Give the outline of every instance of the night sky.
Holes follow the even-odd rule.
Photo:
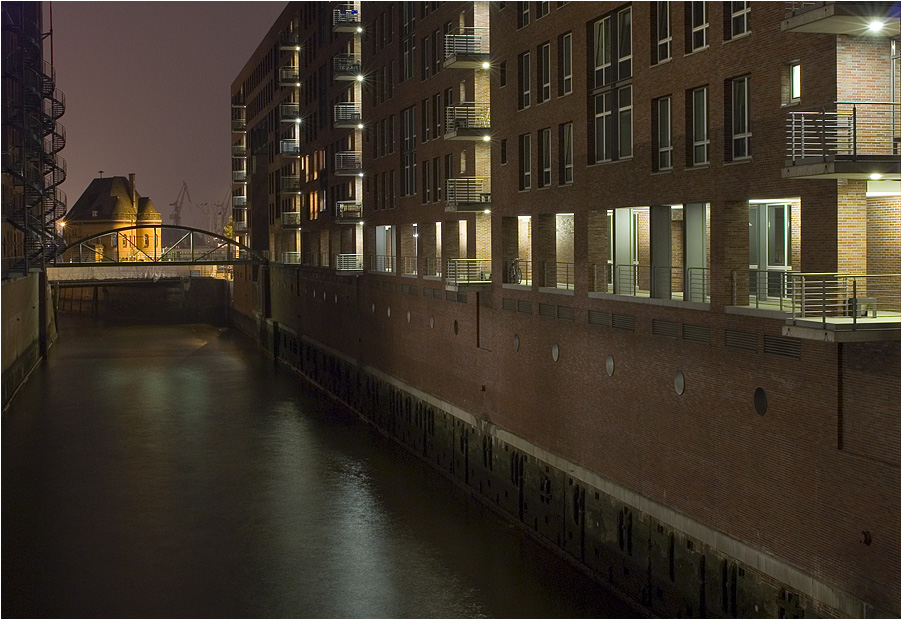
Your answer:
[[[182,224],[200,226],[207,220],[198,205],[224,202],[230,194],[230,85],[287,2],[56,2],[52,3],[53,31],[53,55],[58,87],[66,96],[66,112],[61,121],[67,132],[67,144],[61,154],[67,162],[68,176],[61,188],[66,192],[70,208],[101,169],[105,176],[125,176],[134,171],[138,193],[151,198],[166,222],[185,180],[194,206],[182,203]],[[45,31],[49,29],[49,11],[45,3]],[[44,51],[50,61],[49,42]]]

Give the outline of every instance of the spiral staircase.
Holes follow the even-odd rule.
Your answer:
[[[66,144],[65,128],[58,122],[66,110],[64,94],[57,89],[52,65],[43,60],[43,38],[40,17],[40,3],[4,2],[2,6],[2,32],[4,40],[2,77],[5,94],[2,105],[3,149],[2,171],[4,178],[3,216],[5,220],[23,234],[23,245],[8,266],[9,274],[23,273],[40,268],[62,249],[62,239],[57,224],[66,212],[66,195],[59,189],[66,177],[66,163],[59,154]]]

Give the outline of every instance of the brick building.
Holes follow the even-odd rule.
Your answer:
[[[661,616],[898,615],[900,602],[899,443],[899,15],[896,3],[542,2],[290,3],[232,85],[235,220],[253,248],[271,252],[268,269],[236,271],[233,318],[281,357],[425,458],[591,569],[606,583]]]

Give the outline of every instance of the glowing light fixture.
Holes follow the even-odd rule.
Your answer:
[[[358,27],[357,29],[357,33],[362,33],[363,31],[362,27]]]
[[[488,61],[484,61],[482,64],[482,68],[485,69],[489,69],[491,65],[490,64]]]
[[[357,75],[356,79],[358,82],[362,82],[364,80],[364,76],[361,74],[362,75]]]
[[[484,212],[486,214],[490,214],[490,210],[489,209],[485,209]]]
[[[872,32],[876,33],[881,31],[884,27],[884,23],[879,20],[874,20],[868,24],[868,29]]]
[[[491,139],[492,138],[488,135],[486,135],[481,139],[485,142],[489,142]]]
[[[364,175],[361,171],[359,174],[358,172],[358,177],[363,178]]]
[[[363,123],[359,123],[357,126],[358,129],[364,129],[364,125]]]
[[[878,173],[874,173],[870,174],[870,179],[873,180],[878,180],[882,178],[882,174]]]

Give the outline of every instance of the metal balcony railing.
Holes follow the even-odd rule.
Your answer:
[[[301,226],[302,220],[302,212],[284,212],[284,210],[281,214],[281,222],[283,227],[297,227]]]
[[[246,207],[247,203],[247,196],[232,196],[232,203],[233,207]]]
[[[247,178],[246,170],[232,170],[232,178],[233,182],[239,183],[241,182],[245,182]]]
[[[284,155],[294,156],[296,155],[300,155],[301,151],[301,145],[299,140],[281,140],[280,145],[280,153]]]
[[[247,221],[233,221],[233,232],[247,232]]]
[[[280,39],[280,47],[283,49],[295,49],[299,47],[300,43],[300,37],[298,32],[282,32]]]
[[[854,160],[871,156],[899,156],[900,108],[899,103],[873,102],[837,102],[814,110],[791,111],[787,118],[787,157],[792,161],[816,158],[846,157]]]
[[[531,285],[533,281],[532,266],[532,261],[525,261],[518,258],[508,261],[505,266],[503,283],[518,285]]]
[[[396,272],[397,268],[397,257],[392,255],[369,255],[370,271],[390,273]]]
[[[446,284],[454,286],[459,286],[463,284],[483,284],[492,282],[491,269],[491,259],[448,258],[446,270]]]
[[[246,119],[242,118],[233,118],[231,122],[232,131],[244,131],[246,128]]]
[[[423,277],[441,277],[441,273],[442,259],[439,257],[426,257],[423,259],[424,265]]]
[[[608,264],[590,264],[589,277],[589,291],[639,297],[652,297],[704,303],[710,302],[710,291],[709,268],[686,268],[677,266],[653,268],[647,265],[631,264]]]
[[[362,172],[362,152],[358,151],[349,151],[347,152],[339,152],[335,154],[335,174],[356,174]]]
[[[300,103],[293,103],[289,102],[280,104],[279,108],[280,120],[284,122],[295,122],[300,120]]]
[[[400,273],[407,275],[417,275],[418,271],[418,260],[416,256],[400,256],[401,267]]]
[[[852,330],[865,323],[862,319],[877,319],[900,321],[900,274],[848,274],[826,273],[791,273],[791,284],[792,311],[794,318],[819,320],[823,323],[851,323]]]
[[[237,145],[232,145],[231,151],[233,157],[243,157],[247,155],[247,150],[245,145],[241,145],[235,144]]]
[[[361,18],[360,11],[354,3],[339,5],[339,6],[333,10],[333,27],[339,31],[344,31],[344,27],[352,27],[351,32],[361,25]]]
[[[299,67],[291,66],[279,68],[279,73],[280,83],[283,85],[299,85],[300,79],[300,72]]]
[[[340,272],[355,271],[363,271],[363,254],[337,254],[335,257],[335,269]]]
[[[301,177],[297,176],[282,176],[280,179],[280,190],[282,191],[301,192]]]
[[[474,28],[462,28],[456,33],[449,34],[445,35],[444,56],[446,59],[458,56],[467,56],[481,54],[488,54],[489,50],[489,32],[487,28]]]
[[[573,290],[574,286],[574,263],[555,261],[543,261],[544,281],[543,286],[567,290]]]
[[[336,204],[335,213],[335,217],[340,220],[358,220],[363,217],[362,208],[362,203],[358,201],[338,201]]]
[[[490,128],[490,109],[488,105],[475,103],[463,103],[460,105],[447,107],[445,111],[445,132],[447,133],[456,131],[462,129],[486,129]]]
[[[792,287],[793,281],[791,272],[785,269],[769,269],[763,270],[749,269],[749,305],[754,307],[788,312],[792,311]],[[737,290],[736,276],[734,272],[733,277],[734,281],[733,290]],[[735,298],[732,303],[736,304]]]
[[[491,196],[487,189],[488,186],[487,179],[479,177],[461,177],[461,178],[446,179],[446,204],[450,207],[457,207],[468,204],[484,204],[487,209],[491,200]]]
[[[355,127],[362,121],[361,104],[356,102],[337,103],[334,107],[334,119],[335,125],[340,127],[345,126]]]
[[[301,264],[302,257],[300,252],[290,251],[292,252],[282,252],[282,264],[293,264],[297,265]]]
[[[362,68],[360,55],[355,54],[337,54],[333,59],[333,69],[335,79],[342,80],[356,80],[358,76],[362,74]]]

